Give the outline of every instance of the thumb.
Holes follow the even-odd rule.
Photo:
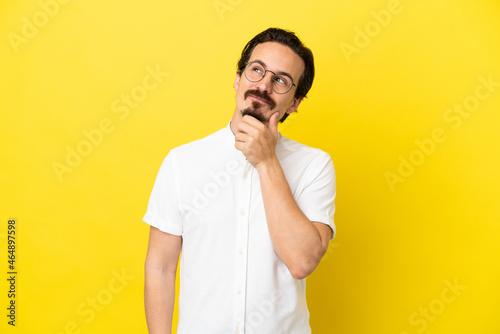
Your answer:
[[[273,134],[277,135],[278,131],[277,127],[278,123],[279,112],[275,112],[270,118],[269,120],[268,127],[271,131]]]

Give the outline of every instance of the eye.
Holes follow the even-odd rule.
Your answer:
[[[279,84],[282,85],[287,85],[289,80],[288,79],[287,77],[283,76],[275,76],[274,81]]]
[[[257,65],[253,65],[250,69],[252,70],[250,71],[260,74],[264,73],[263,72],[263,68],[261,66]]]

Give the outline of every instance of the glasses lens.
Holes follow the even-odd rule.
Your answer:
[[[245,74],[248,80],[254,82],[260,81],[264,76],[265,74],[265,69],[260,64],[256,63],[249,63],[246,68],[245,70]]]
[[[276,93],[283,94],[287,92],[291,89],[292,85],[292,81],[291,78],[286,75],[275,75],[273,78],[273,88]]]

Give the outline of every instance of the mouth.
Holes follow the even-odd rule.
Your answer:
[[[250,93],[249,97],[256,101],[260,102],[264,104],[269,105],[269,102],[265,100],[254,95],[251,95]]]

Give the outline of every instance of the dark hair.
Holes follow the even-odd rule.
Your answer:
[[[254,48],[259,44],[267,42],[276,42],[289,47],[291,49],[304,60],[305,68],[297,84],[297,88],[294,97],[298,99],[306,96],[312,85],[314,77],[314,62],[313,55],[310,49],[303,45],[303,44],[294,32],[278,28],[270,28],[255,36],[254,38],[247,43],[242,52],[240,60],[238,62],[237,67],[239,71],[243,70],[245,64],[249,61]],[[281,120],[281,122],[289,115],[285,114]]]

